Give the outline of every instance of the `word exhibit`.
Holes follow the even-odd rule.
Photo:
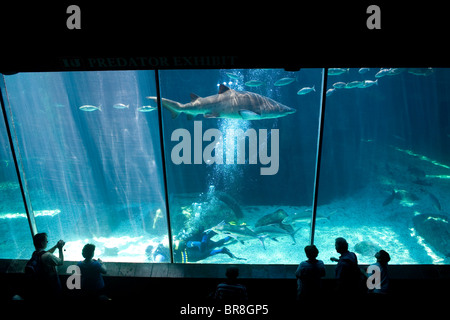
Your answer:
[[[214,128],[208,129],[203,133],[202,125],[202,121],[194,121],[193,154],[193,164],[200,164],[205,163],[209,165],[214,164],[235,164],[235,154],[236,152],[237,164],[257,164],[259,159],[260,164],[269,166],[260,168],[260,175],[274,175],[278,172],[279,166],[279,129],[271,129],[269,135],[267,129],[259,129],[258,134],[255,129],[250,128],[245,131],[242,129],[226,129],[225,137],[220,130]],[[171,155],[171,159],[174,164],[192,164],[192,142],[190,130],[180,128],[173,131],[171,137],[171,141],[180,141],[172,148]],[[246,162],[246,138],[248,138],[248,162]],[[203,141],[213,141],[203,149]],[[268,139],[270,135],[270,157],[268,154]]]

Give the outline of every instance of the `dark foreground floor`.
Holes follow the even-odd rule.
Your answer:
[[[146,319],[273,319],[298,319],[313,313],[322,316],[329,316],[341,318],[357,318],[393,316],[412,316],[424,311],[428,316],[447,314],[449,295],[447,288],[450,284],[449,279],[391,280],[392,293],[387,296],[364,295],[345,297],[335,292],[335,280],[324,278],[322,295],[313,300],[296,301],[296,279],[240,279],[240,283],[247,285],[249,300],[244,303],[216,303],[209,296],[223,279],[203,278],[157,278],[135,277],[104,277],[109,301],[87,301],[81,297],[78,291],[65,289],[60,299],[46,300],[38,303],[27,298],[27,292],[23,274],[0,274],[2,311],[9,311],[12,319],[33,316],[39,310],[47,310],[52,313],[57,312],[61,317],[87,316],[115,318],[140,317]],[[15,294],[25,297],[24,301],[10,301]],[[63,275],[60,280],[65,283],[67,276]]]

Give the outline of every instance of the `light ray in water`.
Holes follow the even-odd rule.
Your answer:
[[[59,209],[56,209],[52,210],[44,210],[34,211],[34,216],[37,217],[48,216],[52,217],[60,213],[62,211]],[[0,219],[8,219],[23,218],[27,218],[26,213],[23,213],[17,212],[15,213],[10,213],[0,214]]]
[[[446,179],[450,179],[450,175],[428,175],[424,176],[427,178],[431,178]]]
[[[423,155],[417,154],[410,150],[407,150],[396,147],[392,147],[396,150],[407,154],[418,158],[423,161],[425,161],[437,166],[444,167],[442,168],[450,169],[450,166],[440,163],[427,157]]]
[[[424,238],[417,234],[414,228],[409,228],[411,237],[415,237],[419,245],[423,247],[427,254],[432,260],[432,264],[442,264],[444,260],[444,259],[439,256],[429,247]]]

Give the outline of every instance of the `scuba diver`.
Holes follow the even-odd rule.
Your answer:
[[[181,240],[174,241],[174,258],[175,262],[180,262],[184,263],[191,262],[196,262],[217,254],[225,254],[234,259],[239,260],[245,260],[247,259],[237,257],[227,248],[222,246],[233,238],[228,236],[218,241],[211,240],[212,236],[218,234],[211,230],[202,231],[204,230],[193,233],[195,234],[181,234]]]
[[[225,254],[234,259],[239,260],[245,260],[247,259],[237,257],[227,248],[222,246],[233,238],[229,237],[226,237],[218,241],[214,241],[210,239],[216,234],[213,230],[199,231],[192,233],[187,233],[184,229],[176,238],[173,244],[174,263],[180,263],[197,262],[217,254]],[[170,261],[170,253],[167,242],[166,244],[161,243],[155,250],[150,250],[147,247],[147,255],[151,255],[154,262],[165,262]]]

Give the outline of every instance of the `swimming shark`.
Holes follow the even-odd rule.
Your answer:
[[[294,212],[294,213],[284,218],[281,222],[282,224],[287,225],[294,224],[300,222],[306,222],[310,223],[312,218],[312,213],[310,208],[307,209],[303,211]],[[330,220],[330,217],[338,211],[336,210],[325,216],[321,215],[321,216],[316,215],[316,221],[321,220]]]
[[[277,224],[272,224],[260,226],[255,228],[255,233],[259,235],[259,236],[264,235],[270,236],[269,237],[273,240],[277,242],[276,237],[285,236],[289,236],[293,239],[293,244],[296,244],[295,234],[302,228],[299,228],[295,230],[293,228],[290,224],[276,223]]]
[[[223,221],[212,228],[205,231],[206,232],[211,230],[219,234],[229,236],[233,238],[243,244],[244,240],[255,239],[259,239],[265,251],[265,246],[264,241],[267,236],[259,235],[249,228],[244,224],[240,225],[233,223],[228,223]]]
[[[206,118],[222,118],[235,119],[254,120],[269,119],[283,117],[296,112],[296,109],[288,107],[267,97],[251,92],[234,90],[224,85],[220,84],[218,94],[202,98],[195,94],[191,93],[191,102],[184,104],[164,98],[161,99],[162,106],[169,110],[172,114],[172,118],[176,118],[181,113],[186,113],[189,120],[198,115],[202,115]],[[157,101],[157,97],[146,97],[151,100]]]

